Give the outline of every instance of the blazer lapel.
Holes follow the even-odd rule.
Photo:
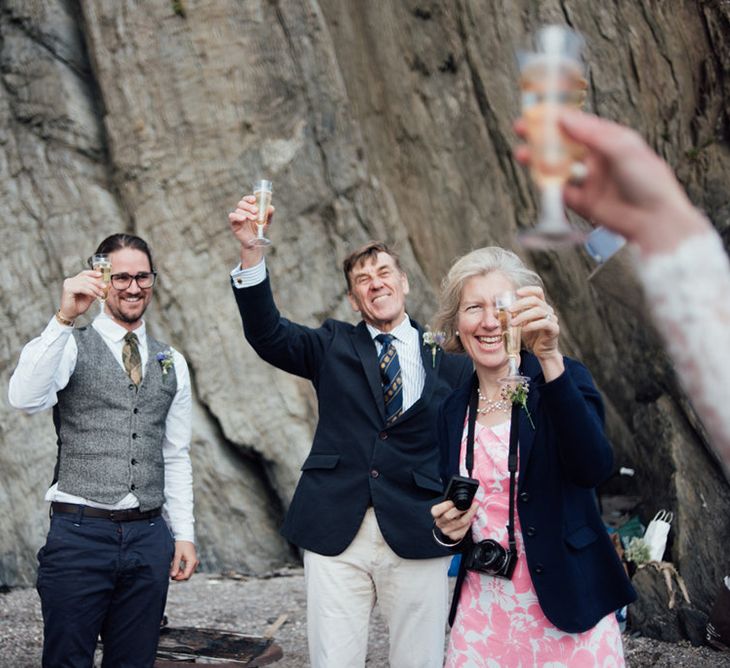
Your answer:
[[[434,362],[434,360],[431,349],[423,343],[423,330],[417,322],[411,319],[410,323],[418,332],[418,338],[422,364],[425,372],[424,385],[421,395],[398,419],[396,423],[405,417],[410,417],[416,414],[428,404],[434,391],[442,352],[439,348]]]
[[[458,474],[460,469],[460,461],[461,445],[464,428],[464,422],[468,408],[470,392],[473,385],[473,380],[459,388],[444,407],[444,416],[447,426],[447,439],[449,450],[449,457],[448,470],[454,474]]]
[[[525,476],[536,434],[536,430],[539,426],[537,421],[537,412],[539,397],[538,383],[543,382],[542,371],[535,357],[523,352],[523,363],[521,369],[521,373],[530,378],[530,382],[527,401],[527,409],[532,419],[531,423],[526,411],[521,408],[519,412],[519,455],[520,453],[518,488],[522,488],[525,480]]]
[[[385,420],[385,409],[382,385],[378,368],[378,360],[373,340],[364,322],[362,321],[354,328],[352,336],[353,344],[360,360],[369,386],[374,400],[382,419]]]
[[[425,373],[424,386],[419,400],[414,404],[412,408],[423,406],[428,404],[434,391],[435,381],[438,376],[438,369],[441,359],[441,351],[439,348],[434,362],[431,349],[423,343],[423,330],[417,322],[411,320],[411,324],[418,330],[418,338],[421,354],[421,360]]]

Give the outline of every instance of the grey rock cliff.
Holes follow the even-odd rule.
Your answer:
[[[262,572],[295,557],[276,531],[307,452],[317,416],[308,384],[268,367],[245,345],[227,277],[238,256],[225,216],[258,176],[273,179],[277,211],[268,263],[279,305],[287,317],[312,325],[327,317],[352,318],[338,264],[348,250],[370,238],[385,238],[399,247],[411,281],[410,313],[425,323],[434,311],[437,285],[455,257],[472,248],[494,243],[516,249],[514,232],[534,223],[536,208],[530,180],[512,158],[512,123],[519,105],[514,50],[523,35],[543,21],[570,22],[587,38],[592,111],[634,125],[675,168],[691,196],[726,237],[730,228],[728,128],[730,104],[730,10],[726,1],[584,3],[572,0],[503,3],[492,0],[365,2],[359,0],[259,1],[4,0],[0,5],[0,203],[5,248],[0,316],[0,379],[5,387],[23,343],[39,333],[57,306],[62,277],[76,273],[101,238],[114,231],[133,231],[150,241],[161,276],[149,319],[154,335],[178,348],[189,361],[195,386],[194,443],[197,532],[204,568]],[[727,563],[730,493],[703,441],[704,436],[641,309],[588,277],[594,267],[581,249],[524,256],[543,276],[564,328],[564,350],[588,363],[606,399],[618,464],[636,465],[647,515],[662,505],[676,511],[675,537],[670,556],[686,580],[695,605],[707,610]],[[30,584],[46,526],[44,496],[56,453],[50,415],[24,416],[2,402],[0,412],[0,584]]]

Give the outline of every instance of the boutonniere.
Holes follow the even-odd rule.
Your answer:
[[[174,365],[173,359],[173,355],[172,350],[168,348],[168,349],[162,352],[157,353],[156,358],[159,363],[161,367],[163,376],[167,375],[169,369]]]
[[[423,334],[423,344],[431,348],[432,358],[432,367],[435,368],[436,357],[438,349],[442,346],[446,339],[445,333],[441,331],[432,331],[428,327]]]
[[[536,429],[530,413],[527,407],[527,399],[529,391],[528,381],[522,380],[513,385],[511,384],[503,386],[501,393],[502,399],[509,402],[519,404],[526,414],[534,431]]]

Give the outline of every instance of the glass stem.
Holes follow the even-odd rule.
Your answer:
[[[564,209],[562,185],[551,182],[543,187],[541,193],[541,204],[540,219],[539,223],[546,228],[562,231],[567,224]]]

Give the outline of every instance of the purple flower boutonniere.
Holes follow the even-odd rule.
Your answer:
[[[501,391],[501,395],[503,400],[519,404],[525,412],[534,431],[536,428],[530,413],[527,407],[527,399],[529,391],[529,386],[527,381],[523,380],[514,384],[504,385]]]
[[[161,367],[163,376],[166,376],[169,370],[174,364],[172,350],[168,348],[168,349],[162,352],[157,353],[156,358],[159,363]]]
[[[444,332],[440,331],[432,331],[428,327],[423,334],[423,344],[430,347],[432,355],[432,367],[435,368],[435,364],[437,352],[445,341],[446,337]]]

